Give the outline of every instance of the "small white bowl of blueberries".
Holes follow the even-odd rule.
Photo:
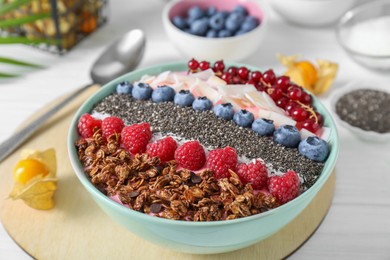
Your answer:
[[[248,57],[258,49],[264,37],[267,27],[267,17],[264,12],[264,9],[254,1],[248,0],[228,0],[224,1],[212,0],[187,0],[185,1],[173,1],[167,4],[163,12],[163,22],[165,30],[169,38],[172,42],[179,50],[183,54],[188,58],[194,57],[198,59],[213,60],[223,59],[236,60],[242,60]]]

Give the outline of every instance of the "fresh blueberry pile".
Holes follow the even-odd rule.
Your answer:
[[[174,16],[172,19],[172,23],[179,29],[194,35],[212,38],[222,38],[240,35],[248,32],[259,26],[260,22],[258,18],[249,14],[248,10],[243,5],[238,5],[231,11],[220,11],[212,6],[205,9],[198,6],[191,7],[187,12],[185,16]]]
[[[173,102],[179,106],[184,107],[191,107],[197,111],[205,111],[212,110],[216,116],[224,120],[232,120],[239,126],[245,128],[250,128],[259,135],[272,137],[275,142],[288,148],[297,148],[302,155],[314,161],[324,162],[329,154],[329,147],[327,142],[317,137],[311,137],[301,140],[300,132],[295,126],[289,125],[283,125],[275,129],[275,126],[272,120],[261,118],[255,119],[253,113],[244,109],[235,112],[231,103],[219,104],[213,107],[212,103],[206,96],[195,98],[193,94],[187,90],[182,90],[176,93],[172,87],[166,85],[160,86],[153,90],[150,85],[142,82],[138,82],[133,85],[129,82],[125,81],[118,84],[116,88],[116,93],[119,94],[131,95],[134,99],[141,100],[151,100],[156,103],[165,102]]]

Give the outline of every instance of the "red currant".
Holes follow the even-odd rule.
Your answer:
[[[261,84],[258,84],[255,86],[257,90],[262,92],[266,91],[266,90],[265,86]]]
[[[276,79],[276,77],[274,71],[271,69],[268,70],[263,73],[262,80],[264,83],[272,85],[275,83]]]
[[[301,100],[302,94],[303,96],[303,91],[298,87],[291,87],[288,92],[288,97],[292,100],[297,101]]]
[[[275,85],[276,86],[273,86],[267,89],[267,92],[271,97],[274,101],[276,101],[283,97],[283,91],[279,87]]]
[[[227,71],[229,73],[233,76],[237,75],[238,72],[238,68],[233,66],[232,66],[228,68]]]
[[[220,61],[216,61],[213,68],[215,72],[223,72],[225,68],[225,66],[223,60],[218,60]]]
[[[203,61],[199,63],[199,68],[204,71],[205,70],[209,69],[210,67],[210,63],[206,61]]]
[[[303,121],[309,117],[310,113],[308,111],[301,107],[296,107],[292,109],[290,114],[291,118],[299,122]]]
[[[246,81],[246,84],[248,84],[256,86],[257,85],[257,81],[256,83],[253,79],[250,79]]]
[[[238,76],[233,76],[232,79],[232,83],[235,84],[242,84],[243,83],[242,79]]]
[[[311,95],[303,91],[302,90],[302,95],[300,99],[300,100],[303,104],[310,105],[312,103],[312,99]]]
[[[277,78],[276,83],[283,91],[284,92],[286,92],[288,89],[290,84],[290,80],[288,76],[281,76]]]
[[[188,66],[190,70],[195,71],[199,68],[199,62],[193,58],[188,62]]]
[[[304,128],[313,133],[315,133],[320,129],[320,125],[318,123],[317,124],[313,118],[309,118],[305,120],[301,123],[301,127]]]
[[[245,80],[247,80],[249,76],[250,71],[249,70],[249,69],[245,67],[241,67],[238,69],[238,73],[239,77]]]
[[[223,80],[228,84],[230,84],[232,81],[232,75],[230,73],[226,72],[225,72],[221,75],[221,79]]]
[[[293,108],[299,107],[299,104],[295,102],[290,100],[285,106],[285,108],[284,108],[286,112],[290,115]]]
[[[317,119],[318,124],[321,126],[323,126],[324,121],[323,117],[320,113],[316,112],[315,112]]]
[[[284,109],[285,109],[286,106],[289,101],[288,98],[284,97],[282,97],[276,101],[276,104],[280,107]]]
[[[251,79],[256,82],[259,82],[262,77],[262,73],[259,71],[253,71],[250,76]]]

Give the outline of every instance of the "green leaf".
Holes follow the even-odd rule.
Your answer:
[[[31,23],[35,21],[51,17],[51,14],[49,13],[41,13],[39,14],[31,15],[19,18],[13,19],[9,19],[0,21],[0,27],[3,28],[11,27],[26,24]]]
[[[13,44],[17,43],[26,44],[38,44],[42,43],[49,44],[57,44],[61,41],[59,41],[55,39],[51,39],[37,38],[31,39],[24,37],[0,37],[0,44]]]
[[[11,65],[22,66],[36,68],[42,68],[43,66],[31,63],[18,60],[5,57],[0,57],[0,63],[11,64]]]
[[[0,8],[0,15],[1,15],[14,10],[20,7],[21,6],[26,4],[32,1],[33,0],[17,0],[10,3],[1,5]]]
[[[20,76],[18,75],[12,74],[2,73],[0,71],[0,78],[12,78]]]

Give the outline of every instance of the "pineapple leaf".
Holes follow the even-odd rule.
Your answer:
[[[43,68],[43,66],[31,63],[18,60],[10,58],[0,56],[0,63],[9,64],[11,65],[22,66],[36,68]]]
[[[32,15],[21,17],[22,18],[10,19],[0,21],[0,27],[3,28],[11,27],[26,24],[31,23],[35,21],[47,18],[51,16],[51,13],[42,13],[38,14]]]
[[[0,7],[0,15],[1,15],[14,10],[20,7],[21,6],[26,4],[32,1],[33,0],[17,0],[10,3],[6,4],[1,3],[3,4]]]

